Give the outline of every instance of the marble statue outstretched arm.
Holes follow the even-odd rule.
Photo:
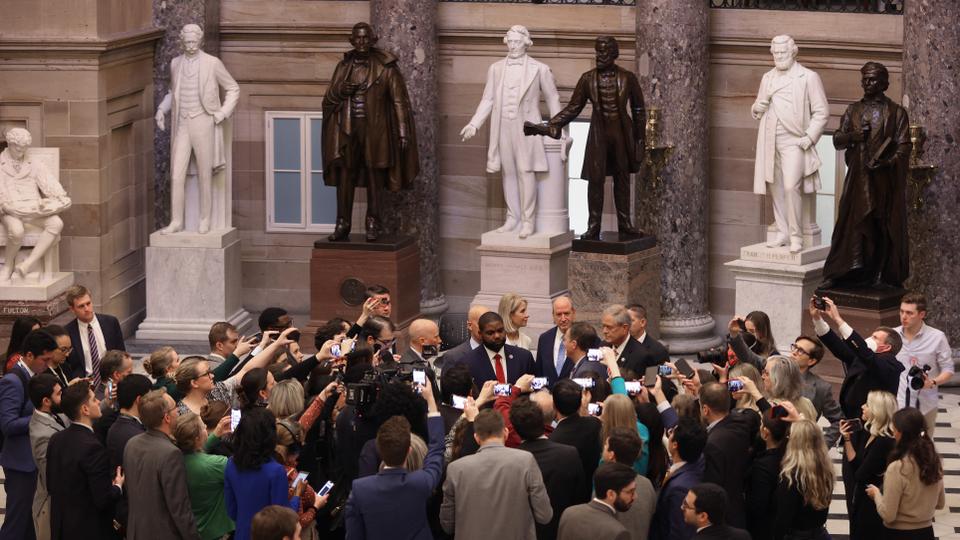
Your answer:
[[[466,126],[464,126],[460,133],[463,142],[468,140],[474,136],[489,116],[494,106],[495,79],[493,63],[488,69],[487,77],[484,91],[475,113]]]
[[[225,96],[221,108],[222,117],[217,120],[218,124],[222,119],[231,117],[239,98],[239,86],[235,80],[228,72],[220,59],[215,58],[214,74],[220,87],[224,88]]]
[[[165,131],[165,115],[170,112],[172,105],[172,93],[168,92],[159,105],[155,117],[156,125],[161,131]]]
[[[807,79],[807,85],[811,115],[809,124],[806,130],[806,136],[810,139],[811,143],[815,145],[820,138],[827,123],[829,118],[829,105],[822,82],[818,74],[814,72],[809,72]]]

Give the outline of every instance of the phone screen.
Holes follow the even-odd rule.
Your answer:
[[[230,422],[231,431],[235,431],[241,419],[241,414],[242,414],[240,409],[232,409],[231,412],[231,424]]]
[[[598,403],[588,403],[588,414],[595,416],[600,416],[602,413],[602,405]]]
[[[462,396],[452,395],[452,406],[457,409],[462,410],[464,409],[466,404],[467,398]]]
[[[425,371],[421,369],[414,369],[412,373],[414,382],[421,385],[426,385],[426,380]]]
[[[317,492],[319,496],[323,496],[330,492],[330,490],[334,487],[335,483],[331,481],[327,481],[321,488],[318,492]]]
[[[540,390],[547,386],[548,379],[544,377],[538,377],[531,380],[531,389],[535,391]]]
[[[597,382],[592,378],[587,377],[583,378],[577,378],[571,379],[578,384],[583,388],[593,388]]]
[[[295,479],[294,479],[292,487],[296,488],[301,482],[305,481],[309,473],[305,472],[299,472]]]
[[[494,386],[494,396],[511,396],[511,384],[498,384]]]
[[[650,366],[646,368],[644,379],[644,386],[651,388],[655,386],[658,375],[659,370],[658,366]]]
[[[599,348],[596,348],[587,350],[587,357],[588,361],[592,361],[599,362],[602,358],[602,354]]]
[[[624,384],[626,390],[628,394],[635,395],[641,392],[642,385],[640,381],[626,381]]]

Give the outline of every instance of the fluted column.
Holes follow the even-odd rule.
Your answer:
[[[662,140],[674,144],[675,148],[662,173],[662,186],[654,188],[644,178],[637,181],[638,224],[647,231],[656,235],[662,251],[661,313],[660,328],[662,339],[670,344],[672,354],[693,352],[719,343],[719,339],[713,335],[714,321],[708,310],[708,123],[709,3],[702,0],[636,0],[636,44],[637,74],[641,83],[647,107],[659,107],[662,112]]]
[[[400,69],[406,82],[414,114],[420,162],[420,172],[412,190],[386,196],[382,212],[385,229],[390,232],[398,232],[416,237],[420,248],[420,293],[421,311],[426,316],[437,316],[448,309],[442,290],[439,255],[439,181],[437,157],[438,109],[438,47],[436,26],[437,0],[370,0],[371,24],[379,38],[378,47],[384,48],[397,56]]]
[[[960,55],[960,2],[947,2],[940,0],[910,0],[905,3],[904,21],[903,74],[904,95],[902,102],[907,109],[910,123],[922,125],[927,134],[923,162],[939,167],[922,192],[923,208],[909,211],[910,262],[910,276],[907,287],[924,293],[928,300],[927,322],[945,332],[953,348],[960,347],[960,309],[957,302],[957,285],[960,281],[960,267],[956,262],[956,254],[960,253],[960,153],[955,149],[960,135],[960,68],[956,60]],[[908,185],[908,204],[912,205],[915,194],[913,187]]]

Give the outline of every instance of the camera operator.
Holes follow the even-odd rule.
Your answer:
[[[902,297],[899,313],[902,325],[894,329],[903,337],[903,346],[896,358],[904,365],[905,370],[900,379],[897,400],[901,407],[916,406],[924,416],[929,436],[934,436],[938,407],[938,386],[950,380],[954,373],[952,353],[945,334],[941,331],[925,324],[924,320],[927,314],[926,299],[922,294],[911,292]]]

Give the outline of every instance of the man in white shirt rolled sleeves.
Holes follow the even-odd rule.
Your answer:
[[[926,297],[920,293],[910,292],[901,298],[900,315],[901,325],[895,329],[903,337],[903,345],[896,357],[905,367],[900,377],[897,400],[901,407],[913,406],[919,409],[926,419],[928,434],[932,437],[934,433],[938,409],[938,387],[951,379],[954,373],[954,364],[951,350],[944,332],[925,324],[926,308]],[[922,380],[922,386],[918,389],[911,385],[911,379],[916,379],[918,385]],[[910,375],[911,369],[915,375]],[[919,368],[919,372],[914,367]]]

